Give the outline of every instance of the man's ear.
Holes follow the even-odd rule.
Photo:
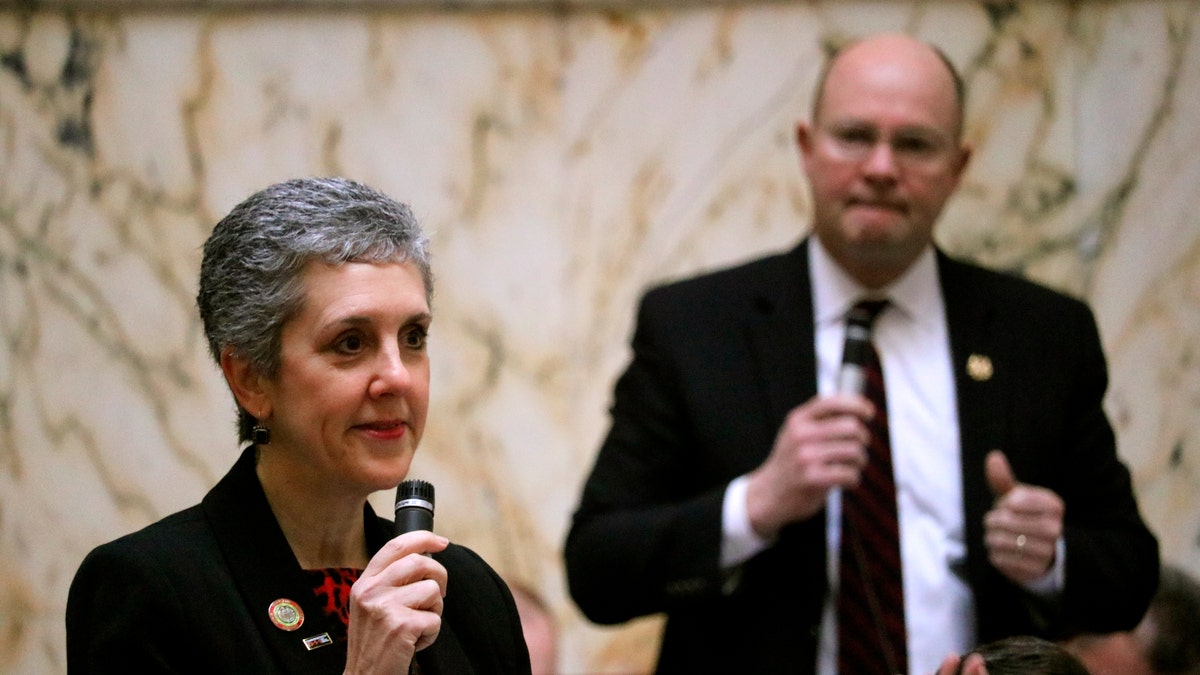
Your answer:
[[[800,154],[801,167],[806,175],[809,175],[809,163],[814,151],[814,147],[815,141],[814,136],[815,132],[812,125],[803,121],[799,121],[796,126],[796,141]]]
[[[957,156],[955,162],[955,179],[956,185],[961,179],[970,163],[973,153],[973,147],[968,143],[963,142],[957,149]]]
[[[807,122],[801,121],[796,124],[796,141],[802,155],[806,156],[811,152],[813,140],[812,136],[813,132],[812,127]]]
[[[238,404],[247,412],[259,420],[265,420],[271,413],[271,401],[263,378],[247,359],[236,355],[232,347],[227,347],[221,351],[220,365],[226,380]]]

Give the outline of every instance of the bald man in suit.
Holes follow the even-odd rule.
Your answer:
[[[1086,304],[1040,286],[951,258],[933,242],[933,226],[964,173],[971,151],[962,138],[964,88],[942,52],[904,35],[884,34],[853,42],[834,55],[818,83],[811,121],[798,125],[797,139],[813,198],[812,234],[790,251],[653,289],[640,302],[630,364],[615,386],[611,427],[584,487],[564,549],[571,595],[589,619],[606,625],[661,612],[667,617],[657,668],[660,673],[731,672],[837,673],[838,669],[838,561],[843,499],[860,488],[876,407],[860,394],[839,392],[835,384],[848,312],[861,299],[886,300],[873,331],[884,373],[903,577],[903,606],[876,608],[907,627],[893,672],[932,673],[947,654],[965,653],[972,645],[1022,633],[1053,638],[1072,630],[1111,631],[1135,626],[1157,584],[1158,543],[1140,517],[1128,472],[1117,456],[1113,431],[1102,409],[1108,371],[1094,317]]]

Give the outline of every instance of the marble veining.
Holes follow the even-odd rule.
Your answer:
[[[438,484],[440,531],[478,550],[504,574],[541,591],[561,624],[563,673],[647,671],[653,660],[657,618],[608,629],[587,624],[566,597],[559,551],[578,489],[604,431],[611,382],[624,366],[636,298],[650,284],[790,246],[804,233],[809,203],[794,143],[794,124],[806,114],[823,53],[843,40],[874,30],[903,30],[937,43],[962,69],[968,90],[967,137],[975,148],[972,166],[938,230],[944,248],[1089,299],[1111,360],[1109,409],[1147,517],[1169,560],[1200,572],[1200,174],[1198,2],[1178,0],[1049,2],[885,1],[517,5],[441,8],[437,3],[294,6],[225,2],[219,12],[188,2],[56,3],[39,10],[0,7],[0,636],[0,669],[24,673],[65,671],[63,612],[70,576],[90,548],[198,501],[236,457],[233,403],[205,349],[193,302],[200,247],[213,223],[235,203],[270,182],[297,175],[343,173],[411,203],[434,237],[433,405],[414,473]],[[385,512],[391,495],[371,500]]]

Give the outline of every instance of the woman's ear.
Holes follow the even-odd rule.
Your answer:
[[[227,382],[240,407],[260,421],[268,418],[271,412],[271,401],[263,378],[247,359],[236,355],[233,347],[226,347],[221,351],[220,365]]]

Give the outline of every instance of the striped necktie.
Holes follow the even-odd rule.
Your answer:
[[[857,487],[843,491],[838,602],[838,669],[840,675],[876,675],[903,673],[907,671],[907,650],[896,496],[882,367],[870,335],[874,320],[886,305],[886,301],[862,301],[855,305],[849,316],[847,330],[865,331],[867,342],[863,368],[864,394],[875,407],[876,413],[869,425],[868,461]]]

